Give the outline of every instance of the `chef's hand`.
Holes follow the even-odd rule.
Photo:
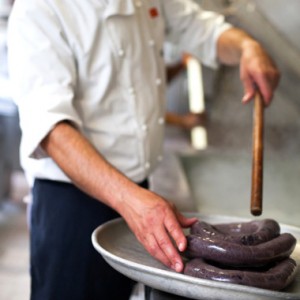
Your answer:
[[[240,76],[244,86],[244,96],[242,100],[243,104],[249,102],[253,97],[257,88],[259,89],[263,97],[265,105],[268,106],[272,100],[274,92],[278,85],[280,77],[280,73],[277,68],[273,61],[265,51],[260,44],[253,40],[254,41],[248,41],[243,45],[243,49],[240,62]]]
[[[120,211],[121,214],[139,241],[151,255],[167,266],[178,272],[182,271],[184,267],[181,257],[178,250],[181,252],[185,250],[187,246],[187,241],[182,229],[190,226],[198,220],[195,218],[187,218],[182,215],[177,210],[175,206],[154,193],[145,189],[141,189],[139,192],[138,198],[128,200]]]

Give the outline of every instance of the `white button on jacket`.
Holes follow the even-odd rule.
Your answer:
[[[8,34],[9,60],[9,69],[15,100],[19,109],[22,133],[21,150],[21,162],[28,176],[70,181],[53,160],[46,155],[39,146],[41,141],[57,123],[63,120],[69,120],[86,136],[108,161],[134,181],[141,181],[149,175],[157,163],[157,158],[162,152],[163,130],[160,119],[164,113],[164,61],[161,55],[165,38],[174,42],[184,51],[194,54],[206,64],[213,67],[217,65],[216,54],[216,41],[221,32],[230,26],[224,22],[223,17],[213,13],[203,11],[191,0],[147,0],[142,1],[126,0],[95,0],[91,1],[73,0],[50,0],[46,1],[34,0],[16,1],[10,18]],[[147,135],[140,139],[140,124],[147,124]],[[162,82],[158,84],[155,78],[159,78]],[[180,32],[185,32],[185,36],[180,36]]]

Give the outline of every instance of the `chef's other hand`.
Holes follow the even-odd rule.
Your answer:
[[[120,212],[123,217],[139,241],[152,256],[167,266],[178,272],[182,272],[184,267],[183,262],[178,250],[181,252],[185,250],[187,246],[187,241],[182,229],[190,226],[198,220],[195,218],[186,218],[177,210],[175,206],[154,193],[144,189],[140,189],[138,195],[135,195],[135,199],[132,198],[126,202]]]
[[[243,104],[249,102],[254,96],[255,92],[258,87],[262,95],[264,100],[265,106],[268,106],[272,100],[274,92],[278,85],[280,78],[280,73],[276,66],[274,62],[262,47],[260,44],[255,41],[246,41],[243,46],[242,56],[240,62],[240,76],[244,86],[244,96],[242,100]]]

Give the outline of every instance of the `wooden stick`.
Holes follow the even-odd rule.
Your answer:
[[[264,104],[261,93],[257,90],[254,101],[253,120],[253,147],[252,178],[251,201],[251,213],[255,216],[261,215],[262,211],[262,205],[263,183],[263,142],[264,120]]]

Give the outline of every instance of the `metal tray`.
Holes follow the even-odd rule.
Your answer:
[[[257,288],[196,278],[172,271],[150,256],[140,244],[122,219],[116,219],[96,228],[92,235],[92,242],[94,247],[113,268],[136,281],[140,282],[153,288],[173,294],[193,299],[233,300],[234,299],[249,300],[266,299],[270,300],[279,299],[300,299],[300,272],[299,268],[296,277],[293,283],[283,291],[278,292]],[[189,216],[195,216],[204,221],[212,223],[223,223],[232,222],[249,221],[250,219],[213,215],[189,214]],[[297,239],[297,244],[292,256],[300,266],[300,229],[296,227],[281,224],[281,232],[288,232],[294,235]]]

